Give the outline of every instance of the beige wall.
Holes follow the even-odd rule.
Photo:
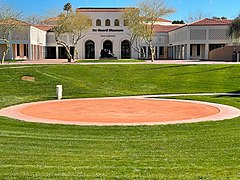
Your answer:
[[[209,52],[209,60],[213,60],[228,61],[232,61],[232,55],[234,47],[236,48],[236,46],[226,46],[226,47],[215,49]]]

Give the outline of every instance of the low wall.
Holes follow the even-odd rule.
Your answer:
[[[220,61],[225,61],[232,62],[233,60],[232,61],[232,56],[234,48],[238,49],[238,47],[236,46],[225,46],[227,47],[218,48],[211,51],[209,51],[208,56],[209,60]]]

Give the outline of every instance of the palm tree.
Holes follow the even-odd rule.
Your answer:
[[[67,11],[67,13],[72,12],[72,7],[71,2],[70,4],[69,2],[65,4],[63,8],[64,11]]]
[[[236,39],[240,38],[240,13],[237,18],[235,18],[231,24],[229,26],[229,32],[228,30],[229,35],[232,39]]]

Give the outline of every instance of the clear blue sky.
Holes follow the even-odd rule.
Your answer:
[[[210,17],[215,16],[221,17],[224,16],[230,19],[232,19],[237,16],[240,12],[240,0],[165,0],[166,4],[170,7],[176,8],[176,13],[170,16],[165,17],[166,19],[173,20],[185,20],[191,14],[197,14],[198,12],[202,12]],[[64,4],[68,2],[72,3],[73,8],[82,7],[123,7],[136,6],[138,0],[0,0],[0,4],[1,3],[7,4],[13,7],[18,11],[20,11],[25,15],[23,16],[28,16],[34,14],[42,15],[46,15],[49,10],[55,9],[61,11]]]

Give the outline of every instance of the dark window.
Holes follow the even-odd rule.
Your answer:
[[[159,54],[160,56],[164,55],[164,47],[159,47]]]
[[[96,26],[101,26],[101,21],[102,20],[98,19],[96,21]]]
[[[225,47],[225,44],[210,44],[209,47],[209,51],[213,50],[218,48]]]
[[[129,41],[127,40],[125,40],[121,42],[121,58],[124,59],[130,59],[131,57],[131,46]]]
[[[158,49],[157,45],[155,48],[155,57],[157,60]]]
[[[105,26],[110,26],[110,21],[111,20],[107,19],[105,21]]]
[[[28,45],[26,44],[24,44],[24,56],[28,56]]]
[[[103,49],[107,50],[108,53],[110,50],[110,53],[113,53],[113,43],[109,40],[105,40],[107,41],[104,41],[103,45]]]
[[[197,56],[200,56],[201,46],[199,43],[197,46]]]
[[[192,56],[192,51],[193,47],[192,49],[192,44],[190,44],[190,56]]]
[[[58,58],[61,59],[67,59],[67,52],[65,47],[58,47]],[[74,53],[74,48],[72,47],[70,47],[70,53],[73,57]]]
[[[114,26],[119,26],[119,20],[117,19],[115,19],[114,24]]]
[[[148,47],[148,58],[151,59],[151,49],[152,48]]]
[[[93,41],[90,40],[86,42],[85,45],[85,59],[95,59],[95,45]]]
[[[20,44],[17,44],[17,56],[20,56]]]
[[[46,59],[56,59],[56,47],[46,47]]]

